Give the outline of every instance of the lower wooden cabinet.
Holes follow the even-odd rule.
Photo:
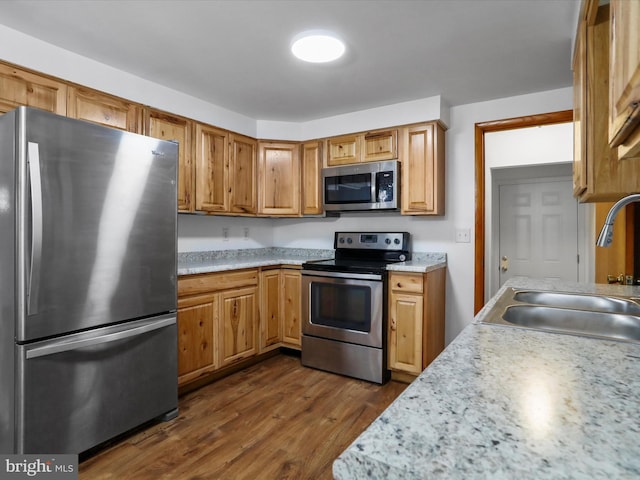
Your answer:
[[[227,272],[199,274],[179,277],[178,284],[178,384],[181,386],[223,367],[257,354],[258,298],[258,269],[249,269]]]
[[[299,267],[278,267],[265,269],[249,269],[181,276],[178,281],[178,385],[182,386],[244,360],[283,346],[300,350],[301,342],[301,275]]]
[[[258,313],[258,285],[222,292],[220,296],[221,317],[219,323],[220,357],[220,367],[224,367],[237,361],[257,354],[256,332]]]
[[[260,321],[260,352],[264,352],[283,346],[300,350],[301,342],[301,274],[299,269],[293,268],[277,268],[262,271],[260,284],[261,294]]]
[[[417,375],[425,369],[444,348],[445,302],[446,269],[445,267],[422,274],[394,272],[390,274],[389,283],[388,361],[388,368],[394,372]]]

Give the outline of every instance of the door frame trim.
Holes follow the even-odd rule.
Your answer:
[[[573,122],[573,110],[565,110],[555,112],[484,122],[475,123],[475,217],[474,288],[474,316],[483,307],[485,290],[485,205],[485,133],[516,129],[528,127]]]

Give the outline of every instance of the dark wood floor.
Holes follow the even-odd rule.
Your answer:
[[[180,416],[172,421],[155,425],[131,436],[83,461],[79,467],[79,480],[118,479],[331,479],[332,462],[407,386],[393,381],[381,386],[303,367],[297,357],[281,354],[181,397],[179,402]]]

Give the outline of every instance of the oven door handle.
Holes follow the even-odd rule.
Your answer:
[[[301,273],[304,276],[324,277],[329,278],[339,278],[361,280],[365,280],[382,281],[383,277],[381,274],[374,274],[352,273],[343,272],[306,270],[302,270]]]

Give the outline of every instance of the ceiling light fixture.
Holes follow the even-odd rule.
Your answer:
[[[331,32],[314,30],[303,32],[295,37],[291,46],[291,51],[296,57],[304,61],[314,63],[324,63],[333,61],[341,57],[345,51],[345,44]]]

